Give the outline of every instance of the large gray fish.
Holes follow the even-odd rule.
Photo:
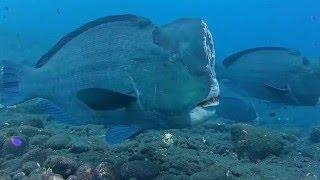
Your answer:
[[[223,62],[223,67],[219,66],[218,70],[219,78],[224,85],[232,87],[234,91],[240,92],[244,95],[272,102],[282,103],[289,105],[297,105],[312,106],[318,104],[320,93],[320,69],[316,62],[303,57],[299,51],[278,47],[260,47],[246,50],[232,55],[226,58]]]
[[[113,127],[107,135],[108,140],[112,142],[118,142],[142,129],[151,128],[172,128],[185,127],[200,123],[215,113],[210,107],[218,104],[219,88],[215,77],[214,66],[214,48],[211,34],[205,22],[195,19],[180,19],[161,27],[154,26],[148,19],[132,15],[119,15],[102,18],[88,23],[62,38],[52,49],[42,56],[34,68],[16,65],[4,60],[3,75],[3,81],[2,104],[11,105],[23,102],[38,97],[44,99],[39,103],[42,109],[64,122],[80,124],[89,123],[96,123],[103,124],[109,127]]]

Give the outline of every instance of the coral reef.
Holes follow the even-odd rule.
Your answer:
[[[90,180],[115,179],[153,179],[157,180],[178,179],[204,180],[209,179],[251,179],[255,177],[259,179],[317,179],[320,175],[319,169],[320,167],[319,144],[312,140],[313,133],[308,137],[297,135],[289,130],[277,131],[271,131],[262,127],[243,124],[227,124],[218,120],[193,128],[161,130],[148,130],[132,139],[113,147],[108,147],[104,141],[104,135],[107,129],[102,126],[89,124],[81,126],[75,126],[58,123],[44,115],[35,112],[25,111],[24,107],[0,110],[0,114],[4,120],[0,130],[0,144],[1,148],[0,161],[0,179],[44,180],[55,179],[64,180],[62,179],[75,180],[86,179]],[[315,143],[310,145],[310,140]]]

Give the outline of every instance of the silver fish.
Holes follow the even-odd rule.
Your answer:
[[[218,71],[220,82],[226,86],[243,95],[260,99],[271,102],[275,102],[290,105],[312,106],[318,104],[320,93],[320,68],[316,66],[314,62],[301,55],[300,51],[279,47],[261,47],[246,50],[232,55],[226,58],[223,62],[223,66],[219,66]]]
[[[43,55],[34,68],[14,64],[9,61],[4,61],[1,103],[7,105],[12,105],[36,98],[43,98],[38,105],[44,110],[64,122],[79,124],[90,123],[103,124],[109,127],[115,125],[134,125],[143,128],[160,128],[185,127],[200,123],[215,113],[210,107],[218,104],[219,89],[214,70],[215,56],[212,36],[205,22],[195,19],[181,19],[160,27],[155,26],[149,19],[132,15],[118,15],[98,19],[88,23],[62,38],[53,48]]]

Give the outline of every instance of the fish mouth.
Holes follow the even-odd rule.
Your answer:
[[[219,105],[219,96],[213,96],[208,98],[207,98],[203,101],[199,103],[198,103],[197,107],[198,106],[205,108],[217,106]]]

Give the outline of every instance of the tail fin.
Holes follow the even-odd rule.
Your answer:
[[[0,103],[3,105],[8,106],[18,104],[24,102],[26,99],[25,95],[22,90],[21,83],[22,77],[25,77],[27,70],[31,71],[31,68],[25,67],[6,60],[4,60],[3,62],[2,60],[2,65],[1,69],[2,75],[0,96]]]

